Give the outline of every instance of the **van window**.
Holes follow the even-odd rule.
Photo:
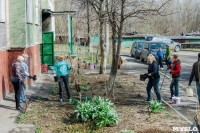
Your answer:
[[[153,37],[146,37],[146,39],[144,40],[148,41],[152,41]]]

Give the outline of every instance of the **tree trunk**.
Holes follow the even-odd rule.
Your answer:
[[[116,25],[114,24],[116,23],[112,24],[112,60],[111,71],[109,77],[107,89],[107,96],[112,97],[114,97],[114,86],[115,84],[116,72],[114,71],[118,70],[114,68],[117,67],[116,62],[116,57],[115,59],[116,55]],[[113,21],[115,21],[116,17],[115,19],[115,12],[113,12],[112,15],[113,19],[112,17]]]
[[[89,52],[91,52],[91,48],[90,39],[90,22],[89,17],[90,19],[89,5],[89,0],[87,0],[87,44],[89,47]]]
[[[100,52],[101,58],[100,69],[99,74],[105,74],[104,59],[104,55],[105,57],[104,53],[105,47],[104,49],[103,40],[103,19],[102,10],[103,0],[99,1],[101,2],[100,5],[99,11],[99,15],[100,29],[99,30],[100,34],[99,32],[100,40],[100,46],[101,52],[100,50],[101,54]]]
[[[111,72],[109,78],[107,90],[107,95],[110,97],[114,97],[114,86],[117,73],[119,60],[120,53],[121,47],[122,32],[124,19],[124,8],[125,0],[122,0],[121,11],[120,25],[118,33],[118,38],[117,53],[116,52],[116,48],[115,44],[116,42],[115,37],[116,31],[116,27],[115,23],[116,25],[115,11],[112,16],[113,16],[113,20],[114,24],[113,23],[112,28],[113,36],[112,34],[113,52],[113,59],[112,63]]]

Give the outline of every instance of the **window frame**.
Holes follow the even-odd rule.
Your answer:
[[[34,23],[33,22],[33,0],[26,0],[26,22],[30,24]]]
[[[35,0],[35,24],[38,25],[39,25],[40,18],[39,13],[39,0]]]
[[[6,21],[6,0],[0,0],[0,23],[5,23]]]

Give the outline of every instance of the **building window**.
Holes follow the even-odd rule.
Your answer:
[[[36,0],[35,3],[35,24],[39,25],[39,0]]]
[[[6,13],[5,6],[6,8],[5,0],[0,0],[0,22],[5,22],[5,18],[6,20],[5,16],[6,18]]]
[[[32,9],[32,0],[26,0],[26,17],[27,23],[32,23],[33,20],[32,16],[33,18],[32,14],[33,10]]]

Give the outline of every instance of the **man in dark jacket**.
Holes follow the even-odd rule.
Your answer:
[[[170,85],[171,99],[173,96],[178,97],[179,97],[179,86],[180,74],[181,68],[180,64],[181,64],[180,60],[178,59],[178,55],[176,54],[175,53],[172,57],[172,58],[173,63],[167,67],[173,71],[169,72],[172,74],[172,80]],[[174,89],[175,87],[175,91]]]
[[[199,74],[200,68],[200,52],[198,55],[198,61],[193,64],[192,72],[191,73],[188,86],[191,86],[192,81],[194,76],[195,76],[196,84],[197,91],[199,103],[200,103],[200,83],[199,79],[200,75],[199,76],[200,72]]]
[[[22,56],[18,56],[17,61],[14,61],[12,65],[12,71],[13,75],[11,79],[11,81],[14,87],[15,93],[16,109],[22,111],[23,111],[23,109],[20,105],[20,98],[21,88],[25,80],[26,75],[25,72],[24,67],[23,69],[22,63],[24,59]]]

